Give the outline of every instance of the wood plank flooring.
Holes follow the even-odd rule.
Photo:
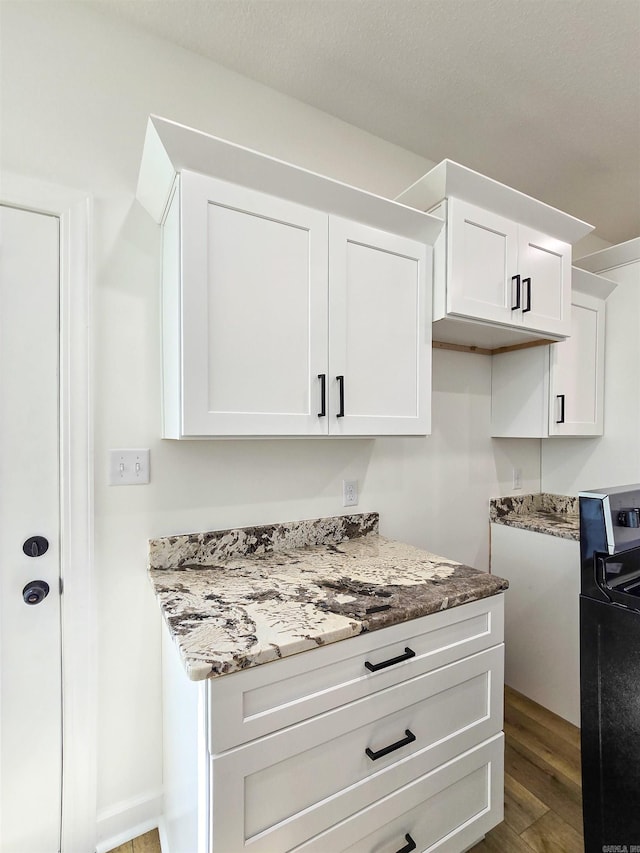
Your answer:
[[[481,843],[472,848],[471,853],[561,853],[584,853],[582,821],[580,751],[580,734],[579,729],[508,687],[505,687],[505,798],[504,821],[490,832]]]
[[[149,832],[113,849],[110,853],[161,853],[161,847],[157,828]]]
[[[505,691],[505,796],[504,821],[490,832],[470,853],[584,853],[582,828],[580,757],[580,736],[579,729],[506,686]],[[158,833],[154,830],[115,849],[112,853],[161,853]]]

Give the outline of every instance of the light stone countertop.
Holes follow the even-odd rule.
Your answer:
[[[508,587],[508,581],[409,545],[384,538],[378,534],[378,515],[372,513],[151,540],[149,546],[149,575],[170,633],[178,648],[190,680],[200,680],[237,671],[499,593]]]
[[[492,499],[490,503],[490,522],[567,539],[579,540],[578,497],[543,493]]]

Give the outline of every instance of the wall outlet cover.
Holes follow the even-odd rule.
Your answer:
[[[343,480],[343,506],[356,506],[358,503],[358,480]]]

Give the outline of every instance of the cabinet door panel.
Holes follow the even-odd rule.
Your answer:
[[[490,677],[500,677],[498,672],[486,672],[441,690],[436,695],[402,708],[397,712],[339,736],[246,777],[245,782],[245,831],[248,837],[253,837],[300,813],[357,784],[363,783],[391,767],[396,770],[409,764],[420,749],[428,749],[430,744],[445,740],[453,741],[460,752],[463,748],[460,738],[462,732],[478,728],[481,720],[486,720],[490,704],[488,687]],[[373,763],[364,751],[369,748],[373,754],[385,747],[407,739],[406,730],[416,737],[415,741]],[[388,786],[392,790],[401,781],[406,781],[410,774],[400,772]],[[485,724],[483,734],[496,734]],[[337,809],[332,809],[331,820],[339,813]],[[480,732],[476,730],[476,737],[481,740]],[[338,767],[335,759],[339,754],[340,759]]]
[[[453,761],[422,777],[294,849],[295,853],[326,853],[331,850],[347,853],[395,853],[407,845],[406,833],[415,841],[417,853],[428,850],[450,853],[468,849],[503,818],[504,737],[501,733]]]
[[[214,850],[242,850],[244,845],[259,853],[289,849],[389,794],[498,733],[502,723],[503,645],[490,649],[318,717],[302,726],[284,729],[264,739],[212,758]],[[238,805],[244,810],[244,821],[226,821]],[[384,755],[385,747],[407,739],[407,730],[414,739]],[[384,753],[373,761],[365,751]]]
[[[188,283],[182,294],[183,326],[183,431],[188,435],[320,434],[326,431],[326,419],[318,418],[321,386],[316,376],[327,371],[327,217],[310,209],[192,173],[182,173],[182,279]]]
[[[428,427],[428,393],[431,335],[429,301],[426,297],[427,273],[427,248],[424,244],[344,220],[331,217],[330,224],[330,432],[343,435],[426,434]],[[339,402],[337,376],[344,376],[344,417],[337,417]]]
[[[447,313],[510,325],[521,322],[515,311],[511,311],[513,299],[511,278],[517,273],[517,254],[518,226],[510,220],[454,198],[448,201],[448,253],[447,258],[448,274]]]
[[[571,297],[571,249],[569,245],[529,228],[520,225],[520,237],[518,267],[522,280],[530,279],[530,311],[523,312],[522,317],[523,326],[543,333],[571,335],[570,305]],[[523,309],[528,307],[528,288],[523,285]]]
[[[551,399],[549,430],[549,435],[601,435],[603,431],[603,404],[602,393],[604,377],[604,338],[605,308],[604,301],[576,292],[573,297],[572,311],[571,338],[551,346]],[[564,406],[560,400],[560,394],[564,399]],[[559,423],[562,414],[565,422]]]
[[[214,754],[293,725],[381,691],[501,643],[503,639],[504,596],[496,595],[386,628],[382,631],[367,632],[342,643],[330,643],[307,654],[292,655],[277,662],[277,667],[259,666],[207,681],[210,698],[209,749]],[[415,654],[413,658],[373,672],[365,667],[365,661],[377,663],[401,656],[408,645]]]
[[[209,332],[208,373],[208,405],[210,411],[237,412],[255,411],[273,414],[284,412],[300,415],[309,411],[308,388],[309,366],[308,339],[309,291],[299,284],[305,281],[308,267],[308,232],[288,223],[276,222],[267,218],[209,203],[208,209],[209,278],[207,311]],[[234,361],[228,363],[231,353]]]
[[[547,438],[549,428],[549,376],[550,346],[540,346],[532,348],[497,354],[491,357],[492,366],[491,387],[491,437],[532,438]]]

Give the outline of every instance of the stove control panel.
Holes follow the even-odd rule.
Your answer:
[[[617,522],[618,526],[630,528],[640,528],[640,508],[623,508],[618,511],[617,518]]]

